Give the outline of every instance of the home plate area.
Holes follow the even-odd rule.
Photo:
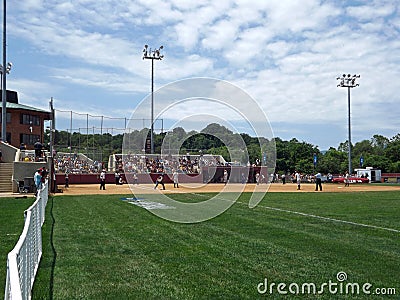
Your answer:
[[[144,208],[147,210],[160,209],[175,209],[175,207],[169,206],[166,205],[162,203],[145,200],[142,198],[130,197],[128,198],[121,198],[121,200],[126,201],[131,204]]]

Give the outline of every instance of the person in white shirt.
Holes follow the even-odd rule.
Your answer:
[[[173,176],[174,188],[179,188],[179,175],[177,171],[175,170],[174,169]]]
[[[297,185],[297,190],[300,190],[301,188],[301,176],[300,172],[296,171],[295,176],[296,181]]]
[[[100,175],[100,190],[103,190],[101,189],[105,190],[105,186],[106,174],[105,169],[103,169]]]
[[[348,172],[346,172],[345,179],[345,188],[347,185],[348,187],[350,182],[349,177],[350,177]]]
[[[223,181],[226,186],[228,179],[228,173],[226,169],[225,168],[223,175]]]
[[[260,181],[260,174],[258,173],[257,172],[255,176],[256,184],[259,185]]]
[[[318,191],[318,187],[321,192],[322,190],[322,177],[321,173],[318,172],[315,176],[316,182],[315,192],[316,191]]]

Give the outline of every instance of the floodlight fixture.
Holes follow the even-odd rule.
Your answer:
[[[356,81],[361,76],[359,75],[343,74],[342,77],[338,77],[335,79],[340,80],[340,81],[337,87],[346,87],[348,90],[348,169],[349,175],[352,174],[351,150],[351,124],[350,103],[350,89],[356,87],[360,86],[359,85]]]
[[[144,46],[142,59],[150,59],[151,61],[151,119],[150,140],[151,148],[150,150],[152,155],[154,152],[154,141],[153,137],[154,127],[154,60],[161,60],[165,57],[161,53],[162,48],[163,50],[163,46],[161,46],[157,49],[152,50],[147,44]]]

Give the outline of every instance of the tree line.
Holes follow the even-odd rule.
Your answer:
[[[226,161],[241,164],[261,164],[271,166],[276,161],[276,169],[278,173],[299,171],[310,174],[318,171],[324,173],[340,174],[345,173],[348,168],[348,141],[341,143],[337,148],[331,147],[326,151],[322,151],[316,146],[304,141],[300,141],[295,138],[287,141],[277,137],[271,140],[265,138],[253,137],[245,133],[234,133],[227,128],[213,122],[199,132],[195,131],[186,132],[183,128],[178,127],[169,132],[153,133],[154,153],[193,154],[207,154],[222,155]],[[145,128],[141,130],[134,130],[124,134],[112,135],[108,133],[87,135],[78,132],[56,131],[54,137],[54,147],[56,151],[67,152],[80,152],[88,155],[91,159],[107,161],[110,154],[122,153],[122,151],[139,154],[149,152],[149,129]],[[361,156],[364,167],[372,167],[380,169],[384,172],[400,172],[400,133],[390,138],[380,135],[374,135],[371,139],[358,142],[352,145],[352,162],[353,168],[361,167]],[[45,140],[46,145],[50,143],[48,131]]]

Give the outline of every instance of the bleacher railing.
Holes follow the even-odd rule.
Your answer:
[[[25,221],[23,231],[16,245],[12,251],[8,253],[7,262],[7,269],[5,291],[5,299],[31,299],[31,292],[42,254],[42,233],[41,229],[45,219],[45,210],[48,199],[48,181],[46,180],[42,187],[37,193],[36,200],[24,213]]]

